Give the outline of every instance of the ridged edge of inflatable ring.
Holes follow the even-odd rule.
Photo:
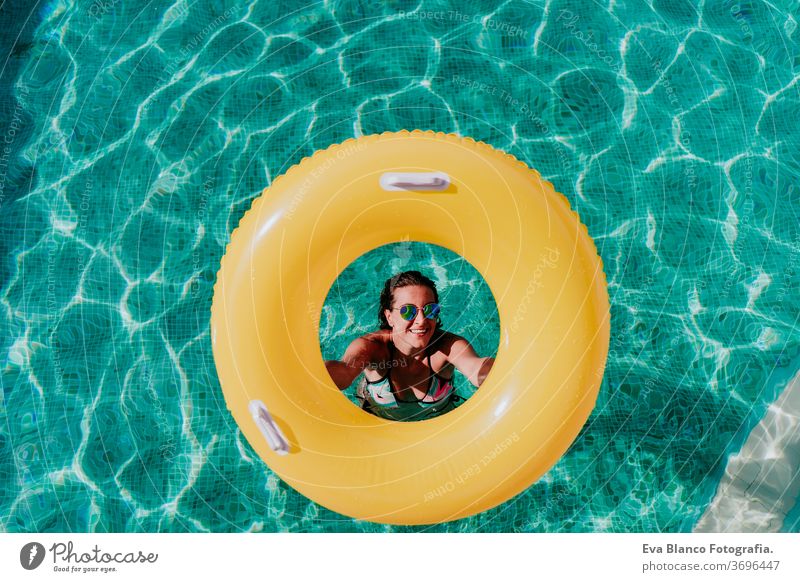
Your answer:
[[[538,170],[532,168],[512,154],[498,149],[487,143],[468,137],[463,137],[455,134],[426,130],[414,130],[387,131],[379,134],[372,134],[356,138],[349,138],[343,142],[332,144],[326,148],[318,150],[310,156],[304,156],[301,160],[273,179],[271,183],[257,194],[235,228],[231,231],[215,276],[215,281],[212,291],[212,302],[210,310],[213,311],[215,302],[221,293],[218,289],[220,282],[219,274],[224,269],[229,252],[230,245],[245,220],[254,220],[258,212],[254,212],[264,200],[267,191],[285,177],[297,172],[311,159],[326,152],[333,152],[358,141],[368,143],[397,136],[408,135],[417,135],[430,137],[445,142],[466,143],[490,155],[510,160],[537,176],[544,187],[554,194],[575,218],[584,235],[594,243],[594,239],[590,236],[587,225],[581,221],[577,212],[573,210],[569,201],[562,193],[558,191],[550,181],[543,179]],[[608,288],[608,284],[603,260],[595,243],[600,269],[600,274],[604,288]]]

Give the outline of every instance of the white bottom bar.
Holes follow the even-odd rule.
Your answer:
[[[4,580],[181,580],[232,580],[236,577],[274,581],[280,580],[369,581],[456,579],[499,581],[556,579],[671,580],[797,580],[800,575],[799,536],[795,534],[614,534],[179,534],[1,534],[0,539],[0,577]],[[31,571],[22,566],[39,561],[40,565]]]

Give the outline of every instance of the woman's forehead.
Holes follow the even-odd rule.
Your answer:
[[[421,306],[427,303],[435,301],[435,297],[432,290],[428,286],[415,285],[396,288],[393,293],[394,303],[401,304],[412,303]]]

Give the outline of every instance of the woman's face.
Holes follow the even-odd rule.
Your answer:
[[[426,347],[432,337],[437,322],[433,319],[426,319],[422,312],[422,308],[429,303],[435,302],[434,292],[428,287],[415,285],[396,288],[393,293],[392,310],[385,310],[385,316],[393,331],[393,338],[395,345],[402,343],[409,347],[418,349]],[[406,304],[411,304],[417,307],[416,317],[411,321],[404,320],[400,315],[399,307]]]

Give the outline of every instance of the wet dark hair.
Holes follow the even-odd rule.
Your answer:
[[[435,302],[439,304],[439,298],[435,283],[430,279],[418,271],[406,271],[395,275],[386,281],[380,295],[380,302],[378,314],[380,329],[391,329],[383,311],[392,309],[393,294],[395,289],[408,286],[424,286],[429,288],[433,293]],[[437,328],[439,323],[437,317]]]

